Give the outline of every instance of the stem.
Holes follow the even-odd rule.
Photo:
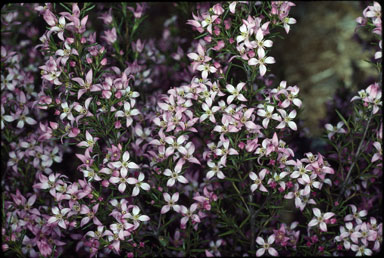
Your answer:
[[[255,226],[254,219],[254,215],[255,215],[253,206],[251,204],[250,209],[250,217],[251,235],[251,247],[250,247],[252,254],[255,250],[255,229],[254,231]],[[249,200],[252,204],[253,202],[253,196],[251,193],[249,196]]]
[[[373,113],[372,111],[367,122],[367,124],[362,138],[360,142],[357,150],[354,156],[355,158],[347,174],[347,176],[343,183],[342,187],[339,193],[339,195],[337,200],[339,203],[342,194],[344,191],[344,189],[347,184],[350,177],[352,171],[354,167],[358,160],[358,156],[360,155],[361,149],[362,146],[368,130],[371,119],[373,115]]]
[[[245,201],[240,192],[233,181],[232,180],[232,184],[236,191],[238,195],[244,204],[248,212],[251,210],[249,208]]]

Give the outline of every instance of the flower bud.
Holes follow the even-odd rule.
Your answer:
[[[109,184],[109,181],[107,180],[103,180],[102,182],[102,186],[106,188],[108,188]]]

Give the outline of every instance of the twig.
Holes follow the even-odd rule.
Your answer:
[[[354,167],[358,160],[358,156],[360,155],[361,148],[363,144],[364,140],[368,130],[371,119],[373,115],[373,113],[372,111],[367,122],[367,124],[362,138],[359,144],[358,148],[354,157],[354,161],[351,166],[347,174],[345,181],[344,181],[337,200],[339,203],[342,194],[344,191],[344,189],[347,184],[352,171]]]

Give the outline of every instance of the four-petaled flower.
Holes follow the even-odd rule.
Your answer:
[[[184,184],[188,183],[188,181],[184,176],[180,174],[182,166],[182,162],[178,162],[175,167],[174,171],[169,170],[171,169],[167,169],[162,173],[166,176],[171,177],[167,182],[167,186],[170,187],[174,185],[176,181],[180,181],[179,182]]]
[[[257,257],[264,255],[264,254],[267,250],[269,254],[273,256],[278,256],[278,253],[275,248],[271,247],[275,240],[275,235],[273,234],[269,236],[267,242],[261,237],[257,237],[256,242],[262,247],[257,250],[256,255]]]
[[[336,214],[329,212],[322,214],[320,210],[317,208],[313,208],[313,212],[315,216],[308,224],[308,227],[312,227],[318,225],[319,225],[321,231],[327,232],[327,226],[325,221],[328,220]]]

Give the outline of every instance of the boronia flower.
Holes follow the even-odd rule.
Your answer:
[[[269,254],[273,256],[278,256],[278,253],[275,248],[271,247],[271,246],[275,241],[275,235],[273,234],[269,236],[267,242],[261,237],[257,237],[256,241],[258,245],[263,246],[257,250],[256,255],[257,257],[264,255],[264,254],[267,250]]]
[[[325,221],[328,220],[335,215],[334,213],[330,212],[329,212],[322,214],[320,210],[317,208],[313,208],[313,212],[315,216],[308,224],[308,227],[312,227],[318,225],[319,225],[321,231],[327,232],[327,226]]]
[[[182,167],[182,163],[180,162],[178,162],[175,167],[173,172],[169,169],[167,169],[162,173],[166,176],[170,177],[172,178],[168,179],[167,184],[168,187],[172,187],[175,183],[177,181],[181,183],[186,184],[188,183],[188,180],[182,175],[180,175]]]
[[[230,94],[227,98],[227,102],[229,106],[234,99],[236,99],[240,101],[247,101],[247,100],[244,96],[244,95],[240,93],[240,92],[245,85],[245,83],[243,82],[241,82],[237,84],[236,88],[230,84],[227,85],[226,88],[231,95]]]
[[[177,192],[173,194],[172,197],[167,193],[163,193],[164,200],[168,203],[167,204],[163,206],[161,210],[161,214],[165,214],[166,213],[172,208],[173,208],[173,210],[179,213],[180,211],[180,206],[175,203],[179,200],[179,193]]]
[[[252,193],[253,192],[258,189],[261,191],[266,192],[268,192],[268,190],[263,186],[262,181],[264,178],[266,174],[266,169],[262,169],[258,175],[254,172],[250,172],[249,176],[252,181],[253,179],[253,183],[250,188],[251,188]]]
[[[275,59],[272,57],[266,57],[265,50],[262,48],[258,48],[257,52],[258,56],[258,59],[254,58],[249,59],[248,62],[248,63],[250,66],[259,65],[259,71],[261,76],[264,76],[267,70],[265,64],[271,64],[275,63]]]
[[[53,207],[52,209],[52,213],[55,215],[51,217],[48,220],[48,224],[51,224],[57,222],[59,226],[63,228],[63,229],[67,229],[67,225],[65,221],[65,218],[66,214],[71,210],[68,208],[62,208],[60,211],[58,207]]]

